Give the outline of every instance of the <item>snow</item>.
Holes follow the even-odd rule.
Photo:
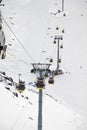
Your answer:
[[[28,89],[30,90],[28,90],[26,89],[23,94],[21,94],[14,89],[7,90],[4,86],[6,86],[5,83],[0,83],[0,116],[1,114],[0,123],[0,129],[5,130],[9,130],[9,129],[13,130],[28,129],[37,130],[37,126],[38,118],[37,120],[38,114],[38,94],[37,90]],[[78,114],[77,114],[64,105],[63,102],[57,101],[57,99],[56,99],[50,95],[46,93],[47,94],[43,94],[43,130],[52,129],[55,127],[56,130],[59,128],[60,130],[65,129],[70,130],[76,130],[76,121],[80,120],[81,118],[80,116],[78,119]],[[14,92],[18,93],[18,97],[17,97],[12,93]],[[80,122],[79,125],[81,124],[81,121],[78,122]],[[15,88],[12,86],[11,86],[11,87]],[[28,99],[26,98],[27,96],[28,98]]]
[[[61,1],[47,0],[42,1],[40,0],[35,1],[31,0],[27,0],[23,1],[19,0],[11,1],[13,0],[3,0],[3,3],[5,3],[5,7],[0,7],[2,12],[3,17],[22,44],[28,52],[28,54],[33,57],[31,58],[28,56],[16,38],[6,24],[3,19],[3,26],[6,37],[6,43],[8,46],[7,51],[7,55],[5,60],[0,60],[0,71],[5,71],[7,75],[13,78],[18,83],[18,74],[20,73],[22,74],[21,78],[26,81],[26,89],[23,95],[29,97],[29,101],[22,97],[19,92],[17,97],[12,94],[12,91],[16,91],[12,87],[11,92],[4,88],[8,84],[0,83],[0,127],[1,130],[24,130],[28,129],[33,130],[37,130],[38,114],[38,90],[34,87],[27,85],[31,82],[34,82],[36,79],[36,75],[29,73],[32,68],[31,63],[36,62],[50,63],[46,58],[53,57],[54,61],[51,67],[55,69],[56,63],[56,45],[53,44],[53,39],[55,34],[60,34],[62,29],[65,31],[63,35],[63,42],[64,48],[60,51],[62,62],[60,66],[64,70],[64,74],[54,77],[55,82],[52,86],[48,84],[48,79],[46,79],[46,83],[45,90],[43,90],[43,130],[48,130],[48,129],[52,130],[55,128],[56,130],[60,129],[61,130],[86,130],[87,128],[87,86],[87,59],[86,61],[87,44],[86,46],[87,40],[86,36],[87,32],[87,4],[85,0],[70,0],[72,1],[66,0],[64,9],[65,8],[64,12],[61,12],[55,15],[52,15],[57,12],[57,8],[61,11]],[[60,32],[55,31],[57,25],[60,29]],[[65,12],[66,16],[62,16]]]
[[[0,119],[0,129],[4,130],[7,129],[5,130],[14,129],[12,130],[17,129],[24,129],[28,127],[28,129],[30,128],[31,130],[33,126],[33,129],[37,129],[35,128],[37,124],[36,120],[37,116],[36,113],[37,107],[37,103],[34,102],[38,99],[37,98],[35,94],[35,98],[33,93],[33,99],[34,101],[33,102],[35,105],[36,106],[32,105],[32,97],[30,93],[29,97],[30,95],[30,99],[27,101],[25,100],[28,100],[23,98],[25,97],[22,97],[18,92],[18,97],[14,96],[11,91],[5,89],[1,83],[0,86],[0,96],[1,96],[0,100],[1,104],[0,111],[1,118]],[[3,98],[3,103],[2,101]],[[29,124],[28,122],[29,119]]]

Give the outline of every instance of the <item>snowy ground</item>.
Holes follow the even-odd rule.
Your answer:
[[[1,7],[3,19],[3,25],[6,36],[6,44],[8,45],[7,52],[7,56],[5,60],[0,60],[0,70],[6,72],[10,76],[12,76],[15,81],[18,81],[18,73],[22,73],[22,78],[26,81],[26,87],[31,87],[27,85],[28,83],[35,80],[35,76],[29,73],[31,68],[32,68],[31,63],[34,62],[48,62],[45,58],[53,57],[54,61],[52,66],[56,66],[56,45],[53,44],[53,39],[54,35],[61,32],[61,28],[65,30],[63,43],[64,43],[64,48],[61,52],[61,56],[62,62],[60,66],[64,69],[64,74],[60,76],[56,76],[54,85],[50,85],[47,83],[43,94],[48,94],[51,95],[57,99],[63,101],[63,106],[59,103],[57,103],[51,99],[46,95],[43,98],[43,110],[44,114],[43,118],[43,130],[50,129],[54,130],[54,124],[57,129],[74,130],[86,130],[87,128],[86,124],[87,124],[87,79],[86,81],[87,75],[87,62],[86,58],[87,46],[86,44],[87,40],[86,36],[87,32],[87,0],[70,0],[72,1],[66,0],[65,3],[65,8],[64,12],[59,14],[55,15],[57,9],[61,9],[61,1],[55,0],[45,0],[43,1],[39,0],[35,1],[31,0],[27,0],[23,1],[19,0],[11,1],[13,0],[3,0],[3,3],[5,3],[5,7]],[[0,100],[3,99],[2,105],[1,112],[4,111],[3,119],[0,125],[3,130],[7,129],[5,128],[3,123],[7,123],[8,129],[13,129],[11,127],[14,123],[18,116],[22,108],[21,97],[17,100],[17,97],[13,98],[3,87],[0,90],[1,95]],[[24,121],[20,116],[21,120],[13,130],[21,129],[20,123],[23,122],[24,130],[28,128],[32,129],[30,130],[36,129],[37,118],[36,114],[37,109],[35,111],[35,106],[37,108],[37,104],[38,96],[29,92],[29,95],[31,95],[30,99],[32,99],[34,103],[33,109],[30,112],[31,115],[36,116],[33,124],[31,119],[31,126],[29,126],[27,117],[25,116],[27,120],[24,125]],[[7,98],[9,102],[8,109],[11,108],[10,112],[13,117],[9,117],[12,123],[6,121],[8,120],[3,121],[7,112],[2,109],[7,107]],[[60,27],[60,32],[55,31],[56,26]],[[12,33],[13,31],[16,35],[19,40],[17,40]],[[16,114],[14,115],[12,110],[13,106],[15,106],[14,110]],[[29,55],[27,55],[23,48],[24,47],[28,52]],[[17,42],[20,40],[23,46],[23,47]],[[18,103],[20,107],[18,107],[14,104]],[[10,27],[10,30],[6,23],[7,22]],[[51,113],[53,118],[50,118],[50,113]],[[67,14],[64,18],[63,13]],[[11,96],[11,103],[8,98],[10,98]],[[27,107],[23,108],[27,111]],[[50,112],[49,108],[52,108]],[[55,117],[55,122],[53,121]],[[26,101],[24,100],[25,105]],[[13,104],[14,98],[15,100]],[[34,108],[34,112],[32,111]],[[8,114],[6,117],[7,117],[8,119]],[[63,114],[64,116],[62,120]],[[46,123],[46,128],[45,126]]]
[[[0,83],[0,104],[1,102],[0,113],[1,116],[0,121],[0,129],[3,130],[27,130],[25,129],[37,130],[38,116],[38,93],[36,90],[32,89],[24,90],[26,91],[22,94],[21,94],[14,89],[13,86],[10,86],[10,90],[9,90],[4,87],[8,87],[8,85]],[[46,93],[44,94],[43,95],[43,124],[42,126],[43,130],[47,130],[49,129],[53,130],[54,128],[54,126],[56,130],[58,129],[63,130],[61,129],[72,130],[77,130],[77,127],[79,130],[82,125],[83,121],[84,118],[71,110],[69,109],[71,108],[66,107],[60,99],[57,99],[53,96],[47,93]],[[14,95],[16,92],[17,96]]]

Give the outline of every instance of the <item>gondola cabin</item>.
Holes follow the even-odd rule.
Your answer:
[[[53,61],[52,57],[49,61],[51,64]]]
[[[59,69],[54,71],[54,75],[59,75],[63,74],[63,73],[62,69]]]
[[[63,45],[60,45],[60,48],[63,49]]]
[[[44,89],[45,87],[44,78],[42,77],[38,77],[37,80],[36,85],[38,89]]]
[[[64,33],[64,29],[63,28],[62,33]]]
[[[54,82],[54,77],[51,75],[49,78],[48,82],[49,84],[53,84]]]
[[[19,82],[17,86],[17,89],[20,93],[24,91],[25,89],[25,82],[21,80],[19,80]]]
[[[55,76],[58,75],[58,70],[54,70],[54,74]]]
[[[58,62],[61,63],[61,59],[59,59]]]
[[[63,73],[62,69],[59,69],[58,71],[58,75],[64,74]]]
[[[53,43],[56,44],[56,40],[54,40]]]
[[[56,27],[56,30],[59,30],[59,27]],[[58,12],[59,14],[59,9]]]
[[[46,71],[45,70],[44,77],[48,77],[48,72]]]

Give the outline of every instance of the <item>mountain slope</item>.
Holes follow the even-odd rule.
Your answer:
[[[87,118],[87,100],[86,102],[87,96],[87,87],[86,89],[87,81],[86,79],[87,75],[87,62],[86,58],[87,46],[86,44],[87,40],[86,36],[87,30],[87,13],[86,15],[87,7],[87,2],[84,0],[76,0],[78,1],[72,0],[71,1],[67,0],[65,2],[65,8],[64,13],[66,14],[65,18],[61,13],[55,16],[50,13],[56,11],[57,9],[61,9],[61,2],[56,0],[55,1],[51,0],[51,1],[46,0],[42,1],[38,0],[39,1],[30,1],[26,0],[22,2],[19,0],[12,1],[10,0],[7,1],[5,0],[2,1],[6,3],[4,7],[1,7],[3,19],[3,25],[6,36],[6,43],[8,46],[7,51],[7,57],[4,61],[0,59],[0,70],[5,71],[9,75],[14,78],[15,81],[18,81],[18,73],[22,73],[22,78],[28,83],[35,80],[35,75],[31,75],[30,73],[31,67],[32,69],[31,63],[34,62],[49,62],[46,58],[52,57],[54,60],[52,66],[56,66],[56,45],[53,44],[53,39],[54,35],[59,33],[55,30],[57,26],[60,27],[60,31],[62,28],[66,31],[63,35],[64,40],[63,38],[64,47],[62,51],[61,52],[61,56],[62,62],[60,65],[63,69],[64,70],[64,74],[60,76],[56,76],[55,78],[55,82],[52,86],[47,83],[45,88],[44,93],[49,93],[54,96],[59,97],[75,111],[80,114],[86,117],[83,122],[84,122],[82,127],[81,130],[83,130],[87,129],[85,125],[86,125]],[[9,28],[7,25],[10,25],[10,30]],[[12,34],[14,33],[17,37],[16,37]],[[12,46],[8,45],[12,44]],[[31,87],[29,86],[27,85],[27,87]],[[23,46],[20,45],[22,44]]]
[[[10,86],[10,87],[5,83],[0,83],[0,105],[1,103],[0,112],[1,117],[0,120],[0,129],[5,130],[24,130],[26,129],[37,130],[38,118],[37,119],[38,115],[38,92],[35,90],[31,89],[25,90],[25,92],[21,94],[15,90],[16,89],[12,86]],[[63,102],[58,99],[54,98],[52,95],[45,93],[47,94],[43,94],[43,115],[42,113],[43,119],[43,130],[52,129],[55,127],[56,130],[58,129],[63,130],[61,129],[73,130],[77,130],[75,129],[82,125],[83,117],[74,112],[64,105]],[[10,90],[6,89],[6,88],[10,88]],[[6,87],[5,89],[5,85]]]

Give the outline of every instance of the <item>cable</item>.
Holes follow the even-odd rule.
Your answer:
[[[52,18],[50,16],[47,24],[46,33],[46,35],[43,42],[42,48],[40,54],[40,58],[39,63],[41,61],[43,54],[43,49],[46,51],[48,48],[48,46],[49,48],[51,44],[50,43],[50,39],[54,37],[50,35],[51,30],[52,28],[51,29],[51,24]],[[49,40],[49,41],[46,42],[46,40]],[[49,44],[46,43],[48,42]]]
[[[11,54],[7,51],[8,54],[13,57],[16,61],[21,62],[22,62],[28,66],[31,66],[31,63],[30,65],[26,62],[24,60],[20,60],[15,57],[15,56]]]
[[[7,51],[6,52],[16,60],[18,61],[18,60],[15,56],[11,54]]]
[[[27,65],[27,66],[31,66],[31,64],[29,65],[30,64],[26,64],[28,63],[23,60],[19,60],[19,62],[21,62]]]
[[[31,63],[30,65],[28,64],[23,60],[18,60],[15,56],[11,54],[7,51],[8,54],[13,57],[16,61],[21,62],[22,62],[28,66],[31,66]],[[20,73],[15,73],[14,71],[10,71],[6,69],[5,68],[1,68],[6,70],[7,70],[7,71],[13,73],[18,74]],[[23,73],[20,74],[23,75],[30,73],[28,70],[27,72]]]
[[[26,75],[26,74],[30,73],[29,70],[28,72],[22,73],[22,75]]]
[[[5,68],[1,67],[0,68],[2,69],[14,74],[18,74],[17,75],[19,74],[13,71],[11,71]]]
[[[43,53],[43,51],[42,53],[43,49],[45,49],[47,37],[48,35],[47,36],[48,28],[49,23],[50,25],[51,20],[49,18],[47,25],[45,37],[43,42],[42,47],[40,54],[39,63],[41,61]]]
[[[19,60],[14,56],[8,52],[7,53],[14,58],[17,62],[21,62],[28,66],[31,66],[31,63],[30,65],[25,62],[26,61],[20,60]],[[30,71],[28,71],[24,73],[21,73],[21,76],[25,75],[30,73]],[[10,73],[15,73],[13,71]],[[9,69],[8,71],[10,72]],[[19,74],[18,72],[17,75]]]
[[[28,56],[32,61],[35,61],[28,52],[19,39],[16,35],[8,24],[6,20],[5,20],[3,16],[2,17],[2,18],[10,30],[17,40],[18,42],[24,50]]]

